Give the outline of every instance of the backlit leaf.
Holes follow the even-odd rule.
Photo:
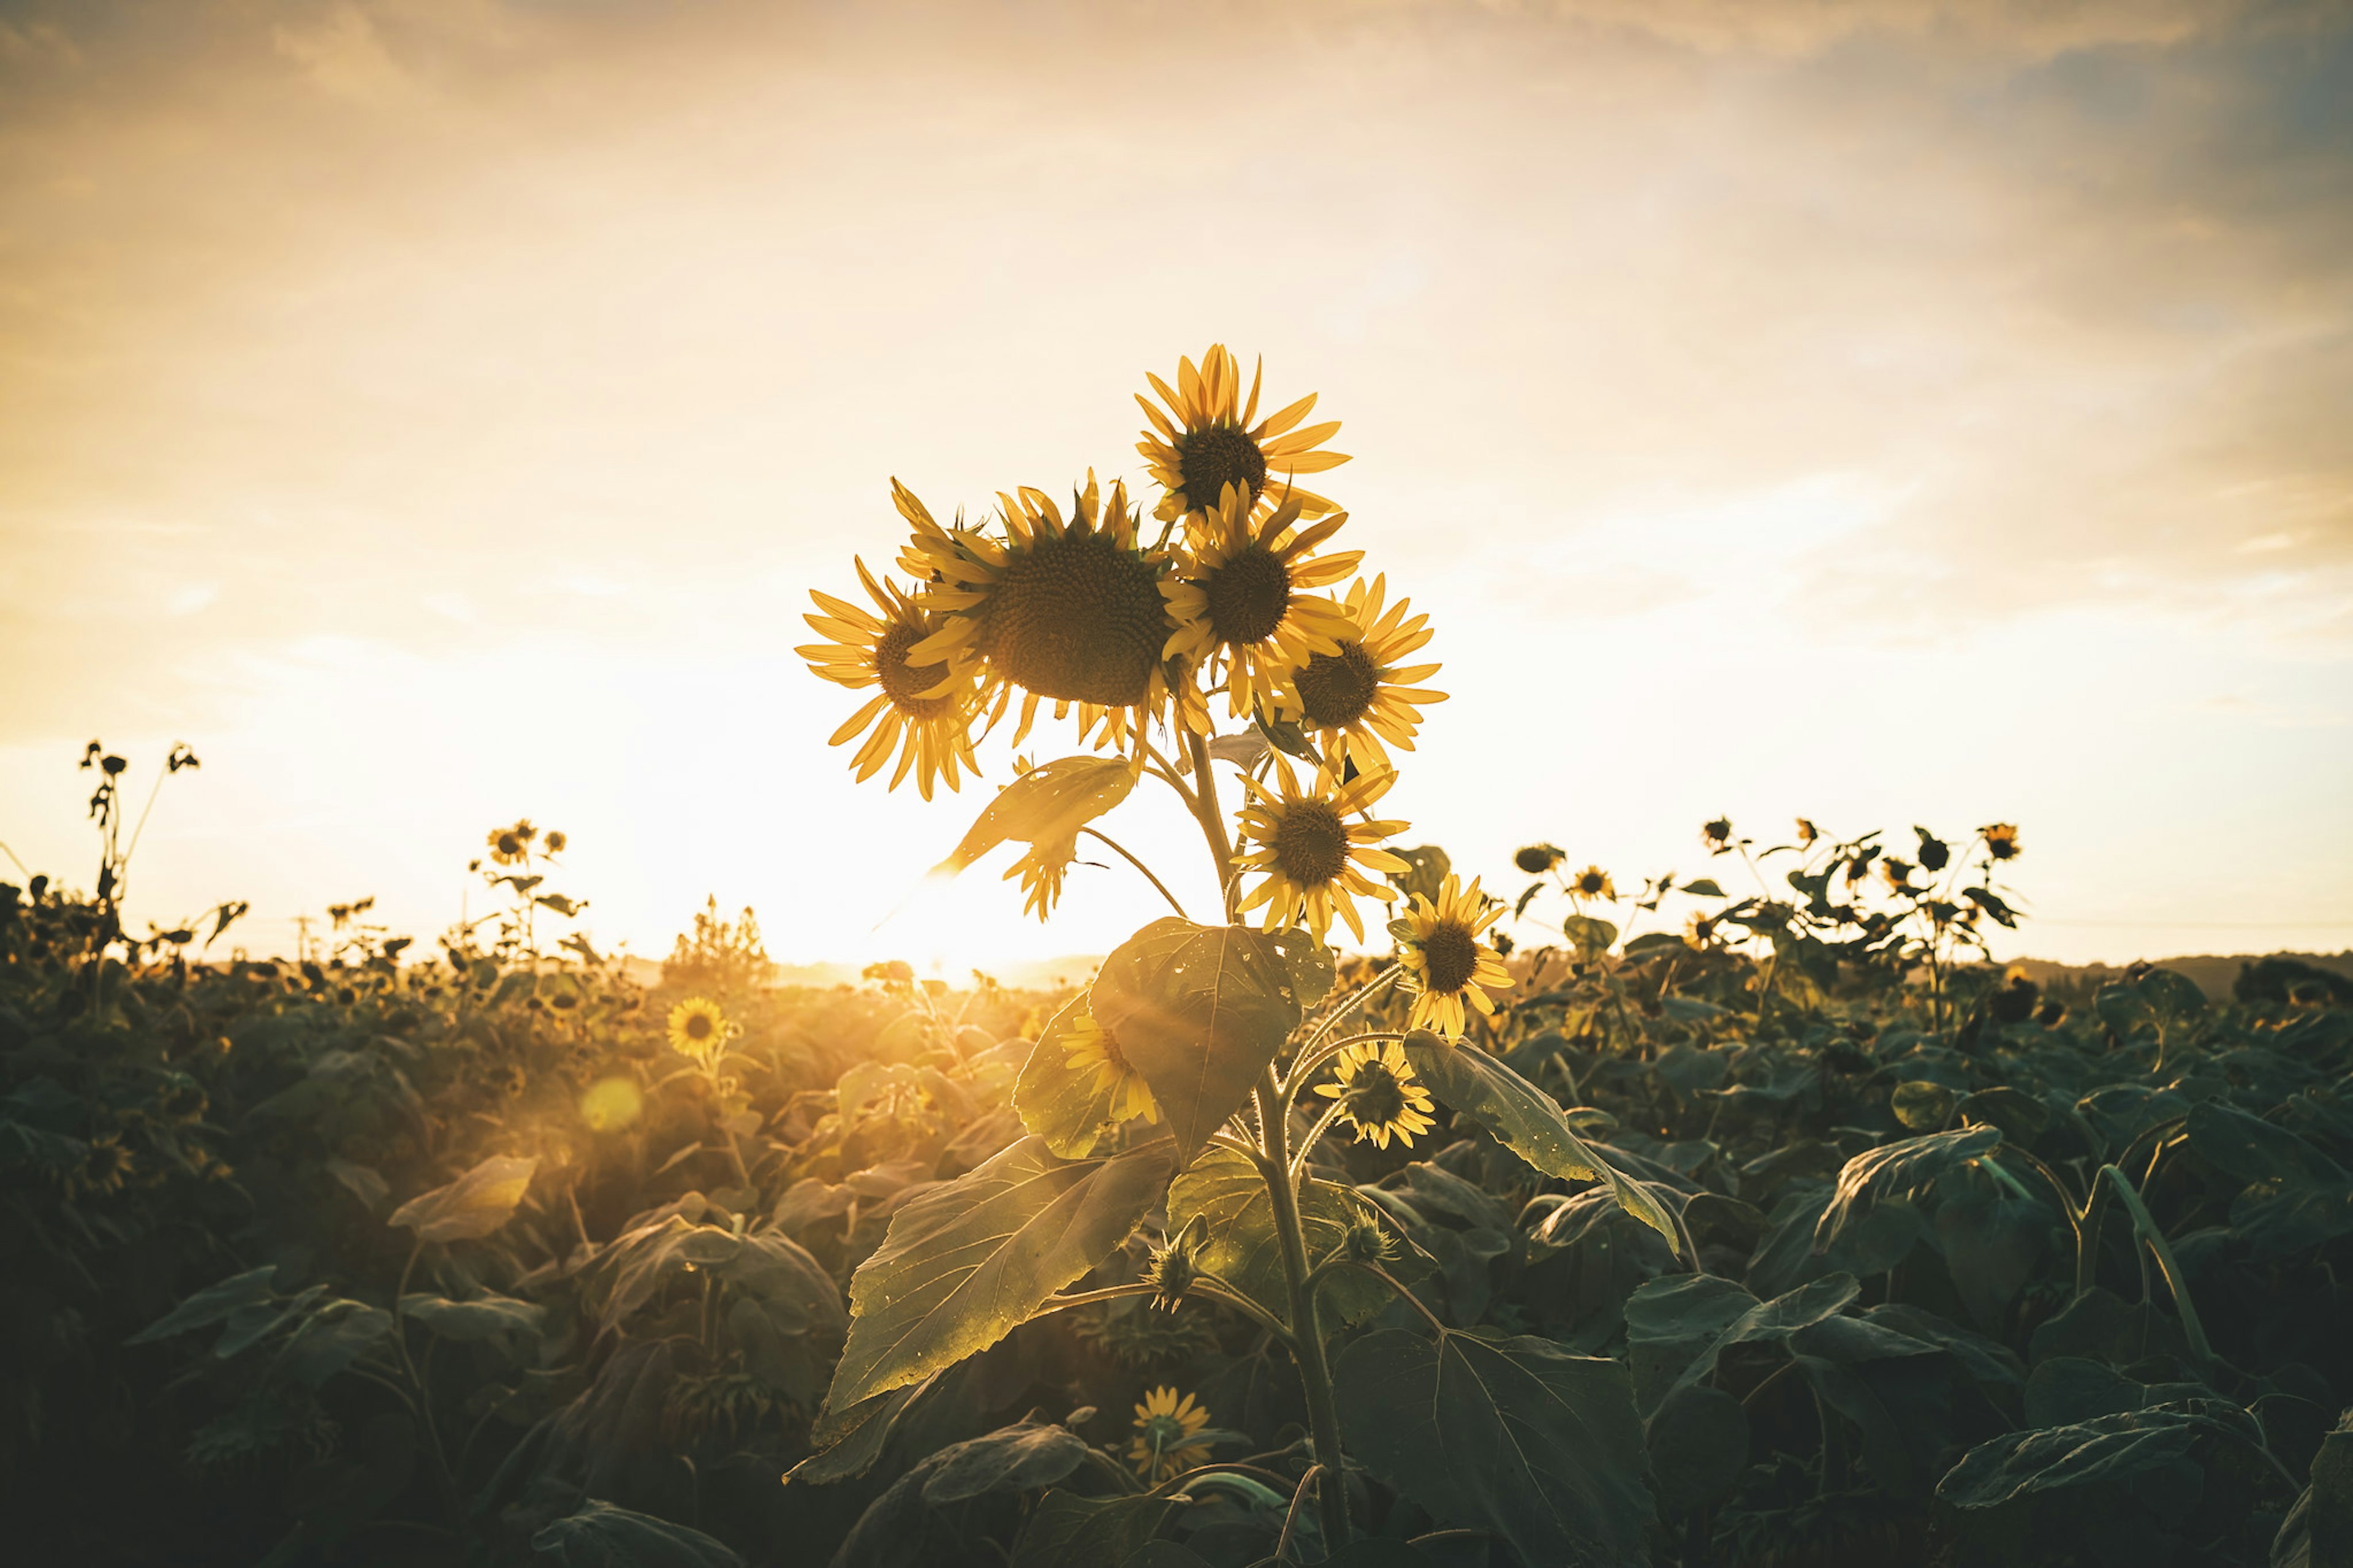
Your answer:
[[[1052,843],[1072,838],[1078,829],[1119,805],[1132,789],[1137,776],[1127,763],[1115,758],[1072,756],[1044,763],[1005,786],[984,810],[954,851],[934,869],[934,875],[956,875],[1004,842]]]
[[[1155,921],[1112,952],[1096,978],[1090,998],[1094,1016],[1150,1087],[1176,1142],[1179,1163],[1186,1163],[1248,1098],[1301,1017],[1301,1004],[1284,955],[1266,934],[1243,926],[1200,927],[1171,918]]]
[[[492,1156],[475,1166],[458,1180],[409,1200],[392,1215],[391,1225],[411,1229],[422,1242],[442,1242],[485,1237],[506,1225],[525,1193],[538,1163],[535,1157]]]

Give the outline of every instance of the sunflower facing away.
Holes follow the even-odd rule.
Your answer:
[[[1251,713],[1258,690],[1279,671],[1317,654],[1338,655],[1354,625],[1336,603],[1303,592],[1345,579],[1362,560],[1362,552],[1341,552],[1318,558],[1314,552],[1347,521],[1340,511],[1300,531],[1298,497],[1254,512],[1249,493],[1240,483],[1228,483],[1219,502],[1195,516],[1187,533],[1192,569],[1162,584],[1176,626],[1164,649],[1164,658],[1181,657],[1204,667],[1222,664],[1228,683],[1229,713],[1237,718]],[[1206,714],[1187,713],[1195,727],[1207,731]]]
[[[1287,670],[1277,703],[1281,716],[1296,720],[1317,738],[1327,763],[1337,770],[1350,759],[1364,772],[1391,767],[1383,742],[1410,752],[1420,720],[1419,706],[1446,700],[1446,693],[1414,686],[1437,673],[1436,662],[1407,667],[1400,662],[1430,641],[1427,616],[1408,616],[1409,601],[1402,598],[1384,610],[1385,577],[1377,577],[1369,585],[1360,579],[1350,588],[1343,609],[1348,623],[1334,652],[1318,651]]]
[[[1450,1040],[1461,1037],[1466,1026],[1465,1004],[1492,1017],[1494,1006],[1488,993],[1506,991],[1514,984],[1498,952],[1479,940],[1482,932],[1504,913],[1504,904],[1488,900],[1475,879],[1466,890],[1451,872],[1442,883],[1436,902],[1416,893],[1412,908],[1398,923],[1410,931],[1400,938],[1400,963],[1419,981],[1420,992],[1413,1005],[1409,1028],[1430,1028]]]
[[[1050,497],[1031,488],[1001,497],[1003,534],[942,528],[925,516],[916,526],[901,564],[930,582],[922,603],[940,614],[935,632],[911,650],[914,658],[963,665],[976,656],[986,661],[981,702],[997,700],[991,721],[1003,714],[1014,686],[1027,693],[1014,743],[1025,737],[1041,699],[1054,701],[1057,717],[1077,703],[1082,737],[1102,725],[1103,743],[1118,745],[1160,710],[1167,696],[1161,658],[1170,628],[1161,586],[1166,557],[1137,547],[1137,515],[1117,480],[1105,504],[1092,471],[1068,521]]]
[[[1100,1025],[1090,1010],[1081,1010],[1072,1020],[1063,1041],[1066,1065],[1075,1070],[1093,1070],[1096,1090],[1111,1095],[1110,1114],[1113,1122],[1123,1122],[1140,1117],[1154,1123],[1158,1121],[1157,1104],[1147,1083],[1130,1063],[1113,1035]]]
[[[1358,1142],[1369,1140],[1385,1151],[1392,1135],[1405,1147],[1434,1125],[1431,1096],[1417,1077],[1398,1041],[1351,1044],[1338,1053],[1334,1061],[1335,1081],[1316,1085],[1316,1094],[1340,1102],[1340,1116],[1356,1128]]]
[[[1241,399],[1238,361],[1222,344],[1211,345],[1198,371],[1189,358],[1180,358],[1176,389],[1151,374],[1146,376],[1166,411],[1139,394],[1136,398],[1152,425],[1136,447],[1166,493],[1154,514],[1164,521],[1217,507],[1228,484],[1241,484],[1253,503],[1263,496],[1278,503],[1295,496],[1304,516],[1316,517],[1333,510],[1330,501],[1291,487],[1295,475],[1326,470],[1348,460],[1345,455],[1320,448],[1340,427],[1336,421],[1301,427],[1318,398],[1313,393],[1261,421],[1257,417],[1261,376],[1255,370],[1246,403]]]
[[[837,730],[828,742],[839,746],[871,727],[872,731],[855,753],[852,765],[860,783],[872,777],[898,752],[890,787],[895,789],[913,771],[922,797],[930,800],[936,780],[954,791],[960,787],[959,768],[976,776],[979,771],[971,748],[970,727],[977,707],[976,679],[941,654],[916,655],[915,648],[936,637],[943,621],[893,584],[881,583],[857,560],[858,574],[880,614],[814,589],[811,596],[827,614],[804,616],[810,626],[834,640],[795,648],[817,675],[854,689],[878,685],[881,690]]]
[[[668,1037],[672,1049],[681,1055],[707,1061],[723,1043],[728,1026],[723,1011],[716,1004],[699,996],[678,1003],[669,1013],[667,1022]]]
[[[1409,826],[1401,820],[1366,820],[1351,825],[1346,818],[1367,812],[1395,781],[1393,772],[1366,773],[1351,783],[1339,784],[1329,771],[1320,772],[1303,792],[1287,760],[1276,757],[1273,784],[1245,779],[1251,797],[1239,814],[1246,842],[1236,858],[1240,868],[1265,873],[1264,880],[1239,906],[1244,911],[1265,906],[1267,930],[1303,924],[1321,942],[1336,910],[1360,942],[1365,934],[1351,895],[1390,900],[1398,896],[1397,889],[1366,877],[1366,872],[1405,872],[1410,868],[1402,858],[1376,846]]]
[[[1156,1485],[1206,1462],[1211,1455],[1208,1446],[1190,1440],[1208,1425],[1209,1413],[1188,1394],[1180,1399],[1173,1387],[1164,1386],[1149,1391],[1144,1402],[1135,1405],[1134,1436],[1128,1454],[1132,1464],[1145,1479]]]

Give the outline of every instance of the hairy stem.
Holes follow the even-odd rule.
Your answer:
[[[1335,1551],[1349,1539],[1342,1452],[1335,1407],[1314,1294],[1311,1288],[1295,1189],[1290,1177],[1285,1116],[1271,1067],[1264,1071],[1258,1089],[1264,1154],[1272,1170],[1267,1182],[1290,1302],[1293,1351],[1308,1410],[1315,1462],[1322,1471],[1318,1488],[1326,1552]]]

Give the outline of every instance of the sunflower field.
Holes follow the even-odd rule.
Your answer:
[[[1440,691],[1432,626],[1365,561],[1338,503],[1299,484],[1344,463],[1310,395],[1262,414],[1260,379],[1218,346],[1141,398],[1151,510],[1089,475],[1067,505],[1029,488],[946,524],[901,485],[896,574],[854,564],[863,601],[818,593],[810,668],[864,698],[832,736],[856,770],[945,811],[1001,727],[1015,750],[1064,724],[1071,742],[941,827],[954,872],[1008,845],[1027,910],[1048,919],[1082,847],[1148,883],[1171,911],[1137,931],[1081,934],[1104,959],[1084,985],[1059,994],[925,981],[888,962],[836,988],[779,986],[752,917],[703,916],[649,985],[572,931],[562,836],[520,822],[491,831],[477,869],[500,907],[424,950],[343,905],[316,953],[228,957],[241,904],[140,938],[121,919],[124,759],[90,748],[100,849],[95,890],[0,885],[0,1449],[18,1562],[90,1564],[1003,1565],[1018,1568],[1630,1564],[2338,1564],[2353,1553],[2353,1001],[2335,977],[2272,965],[2222,998],[2161,967],[2075,994],[1989,962],[1989,932],[2017,926],[2018,826],[1844,834],[1802,820],[1764,842],[1719,817],[1698,830],[1712,876],[1632,878],[1533,843],[1493,891],[1381,807]],[[1222,907],[1192,910],[1101,825],[1134,791],[1164,788],[1195,822]]]

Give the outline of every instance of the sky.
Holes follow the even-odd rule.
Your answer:
[[[983,785],[932,801],[856,783],[825,739],[858,702],[796,658],[811,587],[844,594],[897,553],[894,474],[945,515],[1013,488],[1143,476],[1134,393],[1217,341],[1257,362],[1277,404],[1314,390],[1354,461],[1320,478],[1373,570],[1431,616],[1444,689],[1383,809],[1508,891],[1514,847],[1544,839],[1618,876],[1709,873],[1696,829],[1718,812],[1768,843],[1800,812],[1837,833],[2019,823],[2025,852],[2008,880],[2030,920],[1996,951],[2071,961],[2353,945],[2353,5],[1766,0],[808,5],[633,0],[0,0],[0,841],[26,866],[87,887],[96,860],[77,761],[93,735],[132,758],[138,799],[174,740],[203,758],[161,793],[130,877],[133,925],[248,899],[255,950],[290,950],[298,917],[368,894],[389,926],[427,937],[485,904],[466,868],[491,826],[523,815],[572,838],[559,873],[594,941],[658,957],[706,899],[754,907],[777,957],[962,967],[1107,949],[1163,906],[1124,866],[1077,867],[1054,922],[1027,921],[997,859],[951,883],[924,879],[1011,769],[993,744]],[[1174,804],[1142,792],[1104,824],[1203,912],[1209,862]]]

